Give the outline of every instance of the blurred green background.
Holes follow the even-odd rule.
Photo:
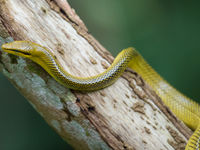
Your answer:
[[[68,1],[85,23],[91,33],[95,37],[115,56],[122,49],[131,46],[135,47],[158,72],[173,85],[188,96],[196,100],[200,100],[199,86],[200,66],[200,8],[199,10],[200,0],[194,0],[190,1],[184,0],[128,0],[103,0],[99,1],[89,0],[68,0]],[[71,149],[44,121],[24,98],[18,92],[4,76],[0,73],[0,92],[1,96],[0,100],[0,150],[56,150],[54,149],[62,150]]]

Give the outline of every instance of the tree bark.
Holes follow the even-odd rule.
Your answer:
[[[51,77],[38,65],[27,59],[10,55],[0,51],[0,70],[26,98],[35,109],[59,135],[76,149],[110,149],[121,150],[125,149],[132,150],[183,149],[189,137],[192,133],[183,123],[176,118],[155,93],[143,80],[137,73],[128,69],[118,81],[109,87],[95,92],[83,93],[71,90],[64,87],[58,83]],[[87,29],[83,22],[65,0],[26,0],[0,0],[0,44],[14,40],[26,40],[35,42],[49,48],[67,71],[74,75],[83,77],[95,75],[105,70],[114,59],[110,53],[91,35],[89,34]]]

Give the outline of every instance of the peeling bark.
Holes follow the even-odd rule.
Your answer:
[[[146,150],[165,149],[183,149],[187,140],[192,133],[182,122],[178,120],[151,89],[136,72],[128,69],[116,83],[105,89],[94,92],[84,93],[69,90],[58,83],[51,77],[39,66],[29,60],[20,57],[12,56],[0,51],[0,70],[26,98],[35,109],[59,135],[76,149],[112,149],[119,150],[123,149],[134,150],[148,149]],[[110,53],[91,35],[89,34],[87,29],[83,22],[66,1],[60,0],[43,0],[39,1],[33,0],[28,1],[18,0],[0,0],[0,40],[0,44],[14,40],[29,40],[40,44],[49,48],[67,71],[76,76],[92,76],[104,71],[114,59]]]

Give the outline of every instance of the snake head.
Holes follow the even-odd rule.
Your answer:
[[[7,43],[2,45],[2,50],[10,54],[16,55],[19,56],[25,57],[30,59],[37,56],[38,54],[39,56],[39,50],[38,52],[37,47],[38,47],[40,46],[32,42],[28,41],[15,41],[13,42]]]

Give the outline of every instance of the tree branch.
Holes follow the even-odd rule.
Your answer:
[[[45,119],[48,124],[54,128],[59,135],[76,149],[112,149],[119,150],[124,149],[137,150],[146,149],[150,150],[159,149],[182,149],[192,132],[172,114],[170,110],[162,103],[160,99],[150,88],[137,73],[128,69],[116,83],[105,89],[94,92],[86,93],[81,93],[76,91],[72,91],[62,86],[46,73],[41,67],[27,59],[10,55],[0,51],[0,70],[26,98],[40,115]],[[19,0],[15,1],[9,0],[0,0],[0,12],[1,28],[0,32],[1,40],[0,44],[14,40],[26,40],[38,43],[52,50],[58,60],[69,73],[78,76],[92,76],[104,71],[110,64],[113,60],[112,55],[91,35],[87,32],[87,28],[67,2],[62,0],[43,0],[39,1],[33,0],[27,1]]]

